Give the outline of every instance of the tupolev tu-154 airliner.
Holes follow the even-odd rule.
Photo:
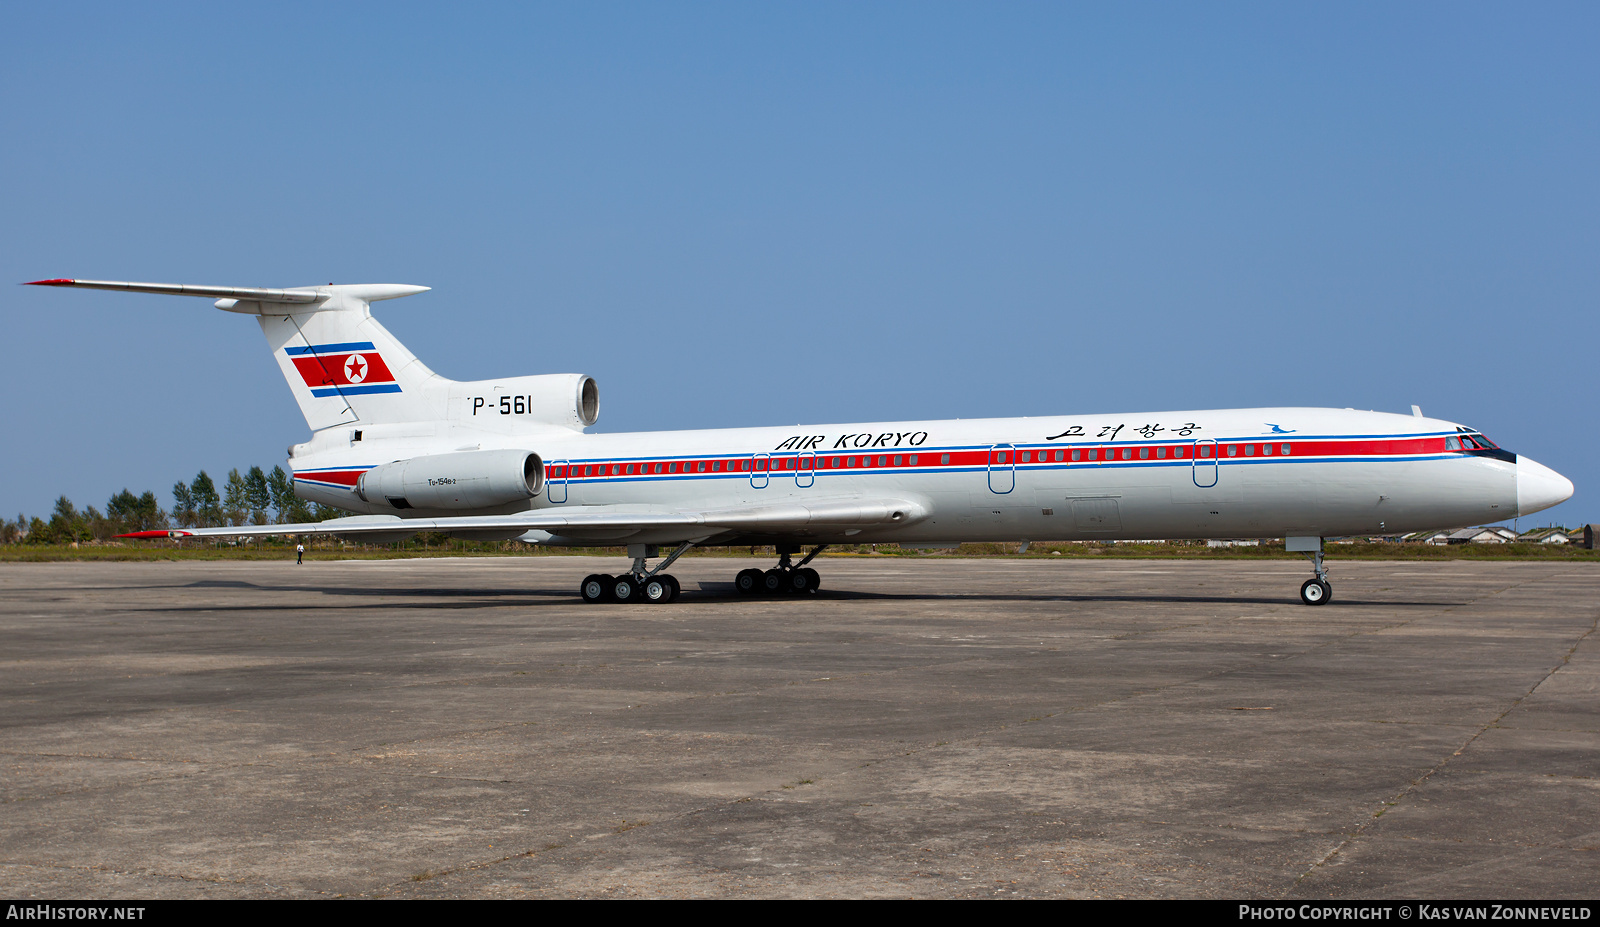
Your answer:
[[[1452,528],[1528,515],[1567,500],[1574,484],[1553,470],[1500,448],[1477,430],[1424,416],[1302,407],[606,434],[584,433],[598,418],[596,381],[573,373],[459,382],[434,374],[372,317],[371,303],[426,292],[427,287],[387,284],[272,289],[53,279],[33,284],[214,298],[218,309],[255,316],[313,434],[287,451],[297,496],[360,514],[316,523],[181,529],[127,536],[226,537],[322,533],[389,543],[426,531],[480,540],[518,539],[535,545],[626,546],[632,564],[618,575],[588,575],[579,587],[588,602],[669,602],[680,588],[665,568],[693,546],[775,546],[780,561],[770,570],[742,570],[735,584],[745,594],[812,593],[821,579],[808,563],[829,544],[888,543],[936,549],[966,541],[1277,538],[1309,558],[1314,574],[1300,588],[1302,602],[1320,606],[1332,598],[1322,554],[1325,537]]]

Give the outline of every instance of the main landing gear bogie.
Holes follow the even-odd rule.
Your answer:
[[[780,562],[777,566],[766,570],[752,568],[741,571],[735,578],[735,587],[741,595],[767,595],[815,593],[820,588],[820,573],[806,565],[828,545],[820,545],[796,565],[791,562],[791,555],[799,549],[779,547]]]
[[[776,567],[765,571],[752,568],[740,572],[735,581],[736,588],[741,595],[769,595],[815,593],[820,586],[820,574],[814,569],[806,567],[784,569]]]
[[[580,585],[580,596],[587,603],[624,603],[641,602],[655,604],[669,603],[678,598],[681,588],[675,577],[663,571],[697,542],[689,541],[682,544],[653,570],[648,569],[646,560],[658,554],[656,546],[643,544],[629,545],[629,554],[632,560],[630,571],[622,575],[592,574],[584,579]]]
[[[585,578],[580,586],[580,594],[584,601],[590,603],[612,602],[617,603],[642,602],[652,604],[667,604],[677,599],[681,591],[680,583],[671,574],[657,574],[642,577],[629,574],[614,576],[607,574],[593,574]]]

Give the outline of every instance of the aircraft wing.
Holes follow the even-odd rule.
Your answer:
[[[855,497],[769,505],[752,505],[696,511],[672,511],[626,506],[579,506],[557,509],[547,508],[509,515],[402,518],[388,515],[351,516],[322,522],[210,528],[185,528],[118,535],[131,538],[244,537],[295,534],[335,534],[343,537],[384,536],[422,532],[489,532],[538,530],[577,537],[597,531],[597,539],[618,539],[618,532],[680,527],[684,539],[731,533],[779,533],[830,526],[858,527],[911,524],[932,513],[928,501],[902,497]]]

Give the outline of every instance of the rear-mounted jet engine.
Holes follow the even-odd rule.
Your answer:
[[[361,475],[356,485],[357,496],[370,504],[387,504],[395,509],[409,509],[459,512],[492,509],[530,499],[539,493],[543,484],[543,464],[538,454],[523,450],[488,450],[416,457],[377,466]]]

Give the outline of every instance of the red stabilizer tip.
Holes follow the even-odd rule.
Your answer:
[[[72,279],[59,278],[57,279],[49,279],[26,282],[22,285],[48,285],[53,286],[70,285],[76,282]]]
[[[117,535],[118,538],[148,539],[153,538],[165,538],[169,536],[169,532],[165,530],[149,530]]]

